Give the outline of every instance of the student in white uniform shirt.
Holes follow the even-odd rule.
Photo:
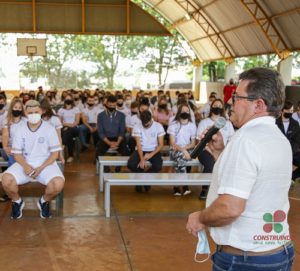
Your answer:
[[[45,193],[37,202],[41,218],[51,218],[50,203],[51,199],[61,192],[64,186],[64,177],[56,162],[61,150],[61,145],[55,128],[46,122],[42,121],[41,117],[42,111],[39,102],[30,99],[25,106],[25,113],[29,121],[21,124],[18,128],[18,132],[13,137],[12,153],[14,154],[16,162],[9,168],[5,171],[2,177],[2,184],[5,191],[12,200],[12,206],[11,219],[18,219],[22,217],[22,210],[25,204],[18,192],[18,186],[26,183],[30,181],[30,177],[35,179],[42,184],[46,186]]]
[[[62,141],[61,130],[63,127],[60,118],[56,115],[51,106],[48,99],[43,99],[41,103],[42,115],[42,119],[50,124],[56,129],[61,145],[62,145]],[[59,159],[62,163],[63,165],[65,162],[64,156],[62,150],[59,155]]]
[[[87,101],[87,107],[83,109],[82,114],[82,120],[83,124],[81,125],[80,126],[79,136],[84,149],[88,148],[89,146],[87,142],[87,136],[92,134],[93,140],[95,148],[99,140],[99,138],[97,130],[97,115],[105,110],[95,106],[94,103],[95,100],[93,96],[88,96]]]
[[[170,155],[171,159],[175,161],[176,163],[175,169],[177,173],[186,173],[186,162],[191,159],[190,154],[195,145],[196,131],[196,125],[192,121],[190,111],[188,104],[181,104],[178,109],[177,113],[173,122],[168,128],[167,132],[170,136],[170,147],[171,145]],[[182,195],[179,187],[174,187],[174,196],[189,195],[191,192],[188,186],[183,186],[182,191]]]
[[[2,149],[2,130],[4,126],[5,121],[6,123],[7,115],[7,110],[5,108],[6,104],[6,100],[4,96],[1,93],[0,95],[0,146]]]
[[[73,160],[73,156],[75,144],[73,138],[78,137],[79,135],[79,130],[77,126],[79,125],[80,117],[80,113],[79,109],[75,106],[74,101],[71,95],[67,95],[65,101],[64,99],[64,104],[63,108],[59,109],[58,114],[58,115],[61,119],[63,125],[62,134],[62,140],[63,144],[67,146],[68,154],[67,162],[72,162]]]
[[[152,115],[149,111],[145,111],[140,114],[141,124],[134,127],[132,135],[135,137],[136,143],[136,150],[129,158],[127,166],[129,170],[133,172],[137,172],[141,173],[146,171],[147,172],[155,173],[160,171],[162,167],[161,149],[163,146],[163,138],[165,134],[164,128],[160,123],[156,122],[152,119]],[[146,161],[150,161],[151,167],[146,170]],[[143,187],[137,186],[136,189],[137,192],[141,192]],[[150,190],[150,186],[144,186],[145,190],[148,191]]]
[[[216,99],[212,102],[208,118],[201,120],[198,126],[197,133],[197,140],[199,141],[203,132],[213,126],[215,121],[221,116],[225,118],[225,113],[223,101],[220,99]],[[198,159],[203,166],[203,173],[212,173],[215,161],[211,154],[206,150],[204,150],[199,153]],[[225,125],[220,131],[223,137],[224,143],[225,147],[234,133],[234,129],[232,124],[228,119]],[[207,195],[209,186],[202,186],[202,190],[199,196],[199,199],[205,199]]]

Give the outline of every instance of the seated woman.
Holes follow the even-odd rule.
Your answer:
[[[170,147],[171,145],[170,155],[171,159],[175,161],[176,163],[175,169],[177,173],[186,173],[186,162],[191,159],[190,154],[195,145],[196,131],[197,130],[196,126],[192,121],[189,107],[187,103],[179,106],[177,113],[174,120],[169,127],[167,132],[170,136]],[[188,186],[183,186],[182,191],[182,195],[179,187],[174,187],[174,196],[189,195],[191,192]]]
[[[62,125],[63,125],[62,134],[62,140],[63,144],[67,146],[68,152],[68,156],[67,161],[68,163],[73,161],[73,156],[75,144],[73,138],[79,136],[79,131],[78,127],[80,119],[80,113],[79,109],[75,106],[74,101],[72,96],[68,94],[65,98],[63,108],[59,109],[58,114],[58,115],[61,119]]]
[[[197,133],[197,140],[200,140],[201,136],[204,131],[212,126],[217,119],[221,116],[225,118],[225,113],[223,101],[220,99],[216,99],[212,102],[208,118],[201,120],[198,126]],[[213,169],[215,161],[211,154],[208,151],[204,150],[199,153],[198,159],[203,166],[203,173],[211,173]],[[225,125],[220,131],[223,137],[225,147],[226,145],[234,133],[234,129],[232,124],[228,119]],[[207,194],[208,190],[208,186],[202,186],[202,190],[199,196],[199,199],[206,199]]]
[[[136,149],[129,158],[127,166],[130,171],[135,172],[145,172],[146,167],[145,165],[146,161],[150,161],[151,165],[147,172],[155,173],[160,171],[162,167],[161,149],[163,146],[163,137],[165,134],[164,130],[161,124],[155,121],[153,121],[151,113],[149,111],[145,111],[140,113],[141,124],[136,125],[133,130],[132,134],[136,141]],[[136,190],[138,192],[142,192],[142,187],[137,185]],[[144,186],[145,190],[148,191],[150,190],[150,186]]]

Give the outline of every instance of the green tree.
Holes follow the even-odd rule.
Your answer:
[[[211,61],[213,62],[206,63],[204,64],[203,69],[203,76],[205,80],[210,80],[208,81],[214,82],[218,81],[220,79],[224,79],[225,75],[225,62],[223,61]]]

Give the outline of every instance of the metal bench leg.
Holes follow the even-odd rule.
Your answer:
[[[96,175],[100,174],[99,173],[99,162],[97,157],[96,159]]]
[[[110,216],[110,184],[111,183],[107,182],[105,184],[105,192],[104,197],[105,205],[104,203],[105,210],[105,214],[106,218],[109,218]]]
[[[99,167],[99,182],[100,192],[103,192],[104,184],[104,168],[103,164],[100,164]]]

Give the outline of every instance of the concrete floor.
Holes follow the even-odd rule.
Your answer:
[[[104,217],[103,202],[103,195],[98,192],[97,178],[92,160],[93,154],[89,152],[81,154],[81,163],[75,162],[65,168],[66,182],[63,215],[46,221],[39,218],[36,203],[37,198],[42,192],[42,187],[22,186],[21,191],[26,203],[22,219],[13,222],[10,218],[10,203],[0,203],[0,270],[17,271],[33,271],[37,270],[48,271],[78,270],[85,271],[107,270],[118,271],[128,270],[143,271],[211,270],[211,263],[198,264],[193,261],[195,247],[198,240],[186,233],[185,228],[186,219],[188,213],[204,207],[204,202],[197,199],[198,190],[194,190],[191,195],[180,198],[174,198],[171,193],[172,187],[153,187],[149,193],[137,194],[132,187],[112,187],[112,216],[109,220]],[[290,191],[291,201],[291,209],[289,217],[292,237],[295,243],[297,257],[293,270],[300,271],[300,183]],[[211,251],[215,249],[210,239]],[[53,210],[56,202],[52,201]]]

